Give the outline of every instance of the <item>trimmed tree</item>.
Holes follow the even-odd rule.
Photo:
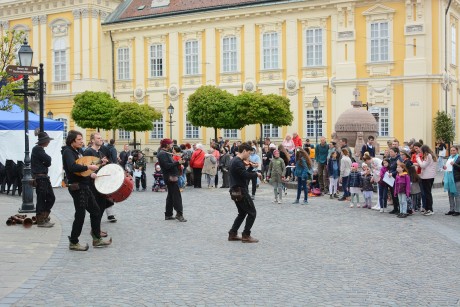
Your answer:
[[[200,86],[188,99],[188,107],[187,118],[190,123],[195,126],[202,127],[200,126],[214,128],[215,138],[217,140],[217,129],[240,129],[245,126],[245,122],[240,120],[235,115],[236,105],[235,96],[214,86]]]
[[[115,114],[117,108],[120,103],[115,99],[111,97],[108,93],[102,92],[86,91],[75,96],[74,101],[74,105],[71,112],[71,116],[78,126],[85,128],[93,128],[109,130],[116,128],[112,123],[112,119]]]
[[[13,104],[23,105],[23,97],[14,96],[13,90],[19,88],[22,84],[22,80],[20,80],[19,76],[11,76],[6,73],[6,67],[11,64],[16,64],[17,51],[15,47],[23,43],[24,31],[7,31],[0,38],[0,110],[10,110]]]
[[[118,104],[111,122],[113,129],[121,129],[134,132],[134,149],[136,149],[136,131],[147,131],[153,129],[153,121],[162,117],[162,114],[157,111],[153,108],[147,105],[140,105],[134,102],[132,103],[122,103],[124,102]]]
[[[437,111],[436,116],[433,120],[433,123],[435,135],[436,139],[442,139],[450,148],[450,144],[454,141],[455,135],[454,125],[451,116],[444,112]]]

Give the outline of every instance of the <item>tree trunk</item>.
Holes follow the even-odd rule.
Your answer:
[[[214,137],[215,141],[217,141],[218,137],[217,136],[217,128],[214,128],[215,135],[215,139]]]
[[[263,148],[264,141],[263,138],[263,127],[262,123],[258,124],[260,125],[260,147]]]
[[[134,136],[134,138],[133,145],[135,151],[136,148],[136,142],[137,144],[136,139],[136,131],[133,132]]]

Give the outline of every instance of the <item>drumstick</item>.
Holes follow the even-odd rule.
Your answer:
[[[102,175],[97,175],[97,177],[107,176],[111,176],[111,174],[106,174]]]

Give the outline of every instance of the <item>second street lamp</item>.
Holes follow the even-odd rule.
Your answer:
[[[29,135],[28,96],[28,87],[29,75],[24,73],[23,77],[24,91],[23,89],[24,101],[24,124],[25,146],[24,171],[23,175],[22,184],[23,188],[22,195],[22,205],[18,212],[24,213],[27,212],[35,212],[35,209],[33,201],[33,190],[30,184],[32,179],[31,170],[31,161],[29,153]],[[18,55],[20,66],[31,66],[33,56],[33,52],[31,48],[28,44],[26,38],[23,44],[18,51]]]
[[[319,101],[316,96],[315,97],[312,103],[315,113],[315,132],[316,146],[318,143],[318,117]]]
[[[174,113],[174,108],[170,102],[170,104],[168,108],[167,109],[169,114],[170,120],[169,118],[170,134],[170,138],[172,141],[172,122],[173,124],[172,116]]]

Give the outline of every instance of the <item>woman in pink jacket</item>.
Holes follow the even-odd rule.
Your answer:
[[[421,168],[420,179],[421,177],[421,187],[423,191],[425,198],[425,211],[424,215],[429,216],[434,214],[433,209],[433,205],[432,188],[435,176],[436,176],[437,157],[433,152],[427,145],[422,145],[419,152],[423,155],[421,159],[418,155],[416,158],[416,165]]]

